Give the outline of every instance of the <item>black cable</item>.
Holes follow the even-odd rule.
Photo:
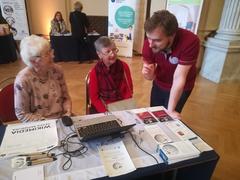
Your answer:
[[[69,126],[70,130],[75,133],[76,133],[72,128],[72,126]]]
[[[158,160],[151,154],[146,151],[140,147],[134,138],[131,132],[129,130],[128,132],[130,135],[132,139],[138,148],[145,153],[153,158],[157,163],[158,164],[159,164]]]
[[[76,132],[73,132],[66,135],[66,137],[61,141],[64,141],[68,138],[76,135]]]
[[[55,157],[56,157],[61,155],[67,159],[62,166],[63,171],[64,170],[69,170],[72,165],[72,157],[77,157],[81,155],[82,155],[88,151],[88,148],[79,141],[79,142],[70,141],[70,139],[77,137],[77,135],[74,131],[74,133],[69,133],[64,139],[60,141],[60,145],[55,147],[54,147],[47,152],[47,156],[49,156],[50,152],[54,149],[58,148],[62,148],[64,152],[55,155]],[[71,144],[78,144],[79,146],[79,148],[77,148],[71,151],[69,149],[69,145]]]
[[[76,137],[78,136],[71,136],[67,138],[64,140],[68,143],[66,143],[67,145],[67,149],[64,150],[69,154],[74,157],[76,157],[85,153],[86,151],[87,153],[88,148],[84,145],[82,143],[78,142],[68,141],[72,138]],[[75,150],[71,151],[68,150],[68,144],[78,144],[80,147]],[[77,155],[79,154],[76,155],[74,154],[79,152],[81,154]]]
[[[73,157],[71,155],[67,153],[63,153],[63,155],[66,159],[67,158],[67,162],[66,160],[62,167],[63,170],[67,170],[70,169],[71,165],[72,165],[72,161],[71,157]],[[69,162],[71,164],[67,165],[69,166],[65,168],[65,167]],[[66,157],[67,155],[68,157]]]

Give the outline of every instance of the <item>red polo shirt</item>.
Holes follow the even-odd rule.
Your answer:
[[[200,46],[199,39],[196,35],[189,31],[179,28],[177,32],[172,46],[170,52],[159,52],[154,54],[149,46],[149,43],[147,39],[145,40],[142,53],[144,60],[151,64],[152,62],[157,64],[156,70],[156,74],[155,83],[161,88],[168,90],[170,90],[172,86],[174,72],[178,64],[185,65],[192,65],[192,66],[187,76],[186,82],[184,90],[191,90],[194,86],[196,75],[196,63],[199,51]]]

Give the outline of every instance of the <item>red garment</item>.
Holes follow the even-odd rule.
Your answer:
[[[128,65],[124,62],[120,60],[118,60],[113,64],[111,65],[108,71],[107,72],[107,67],[104,65],[102,61],[99,61],[95,66],[90,72],[89,77],[89,92],[91,103],[96,109],[99,112],[106,112],[107,110],[104,105],[100,98],[100,94],[105,94],[104,101],[107,104],[119,100],[131,98],[133,93],[133,87],[132,80],[130,72]],[[99,68],[102,68],[102,72],[107,73],[107,78],[112,79],[109,81],[111,85],[109,87],[104,79],[104,77],[98,77],[99,72]],[[113,91],[117,91],[117,93],[111,92],[113,93],[109,93],[109,89],[111,89],[112,88],[116,88],[115,90],[113,89],[111,90]],[[114,96],[118,93],[119,97]],[[108,92],[104,92],[104,88],[106,91],[106,88]],[[122,72],[121,70],[121,65],[123,68]],[[125,71],[126,77],[125,79],[124,73]],[[104,75],[102,74],[102,76],[106,76]],[[120,65],[118,64],[121,63]],[[127,82],[126,80],[127,77]],[[101,84],[99,83],[102,82]]]
[[[185,65],[192,65],[192,66],[187,76],[186,82],[184,90],[190,90],[193,88],[196,76],[196,66],[195,66],[199,51],[200,46],[199,39],[196,35],[189,31],[179,28],[177,32],[172,46],[170,52],[161,52],[154,54],[149,46],[149,43],[147,39],[145,40],[142,53],[145,61],[149,63],[157,63],[156,74],[155,82],[159,87],[167,90],[171,89],[173,81],[173,76],[176,68],[178,64]]]
[[[113,101],[117,101],[122,99],[122,96],[119,90],[118,91],[118,87],[120,87],[122,80],[125,78],[124,75],[123,63],[119,60],[115,60],[117,61],[108,69],[103,62],[103,61],[98,62],[95,67],[95,70],[97,77],[99,88],[99,94],[102,98],[104,101],[109,100]]]

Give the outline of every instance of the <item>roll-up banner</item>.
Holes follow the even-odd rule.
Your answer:
[[[27,18],[26,11],[25,0],[0,0],[0,4],[1,8],[2,16],[5,18],[9,25],[16,29],[16,32],[13,32],[15,41],[16,40],[20,40],[29,35],[29,31]]]
[[[197,32],[200,16],[203,3],[203,0],[168,0],[167,3],[167,10],[168,10],[175,15],[178,21],[179,27],[189,30],[196,34]]]
[[[128,57],[132,57],[133,46],[133,42],[135,18],[136,4],[136,0],[109,0],[108,21],[108,36],[112,39],[113,39],[116,45],[119,50],[118,55]]]

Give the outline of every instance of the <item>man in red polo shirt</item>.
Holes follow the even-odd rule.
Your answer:
[[[145,23],[144,28],[145,29],[147,38],[144,43],[143,50],[143,66],[142,73],[147,80],[153,80],[153,84],[151,94],[151,106],[164,106],[168,111],[169,115],[175,118],[181,118],[180,114],[184,105],[192,90],[193,89],[196,76],[196,68],[195,66],[199,51],[199,40],[197,36],[191,32],[180,28],[178,28],[178,23],[176,17],[167,10],[156,11]]]

